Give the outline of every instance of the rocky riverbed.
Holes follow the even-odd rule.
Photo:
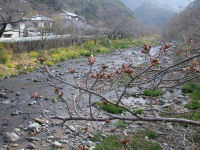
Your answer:
[[[81,121],[68,121],[63,127],[56,125],[60,122],[55,119],[53,123],[49,118],[44,118],[43,113],[47,114],[47,116],[60,115],[64,116],[68,113],[64,102],[51,100],[56,97],[54,90],[54,86],[58,84],[64,92],[64,97],[68,97],[74,93],[74,89],[73,88],[49,79],[46,73],[39,69],[38,70],[0,81],[0,146],[1,150],[13,150],[34,149],[45,150],[53,148],[51,147],[56,147],[60,149],[76,149],[78,145],[84,144],[86,148],[91,150],[94,149],[97,143],[92,140],[98,132],[93,126],[101,128],[104,125],[102,132],[104,136],[110,135],[110,130],[115,127],[118,121],[114,121],[110,124],[106,124],[105,122],[94,123]],[[83,72],[88,69],[87,62],[87,58],[79,58],[81,59],[68,60],[58,64],[51,68],[51,72],[60,77],[68,81],[72,81],[74,79],[67,72],[72,68]],[[184,109],[183,104],[188,102],[188,97],[181,94],[183,93],[178,89],[174,92],[167,91],[160,100],[163,107],[168,107],[177,100],[177,109]],[[97,56],[97,67],[102,64],[107,64],[110,68],[123,63],[118,52],[113,52],[105,56],[101,55]],[[134,97],[130,94],[137,92],[137,88],[131,88],[127,91],[131,97],[124,98],[124,103],[131,105],[137,105],[141,107],[147,107],[147,98],[139,93],[137,97]],[[142,122],[134,123],[127,122],[127,123],[123,131],[119,128],[115,128],[117,133],[123,132],[124,135],[134,133],[138,130],[148,128],[151,124]],[[139,51],[135,49],[126,50],[126,55],[133,54],[133,61],[138,64],[143,63],[143,58],[139,56]],[[32,98],[32,94],[38,92],[42,97],[39,104],[39,102]],[[158,50],[158,46],[151,51],[152,55]],[[167,143],[163,142],[161,146],[165,147]],[[168,123],[168,127],[173,129],[172,125]],[[158,134],[164,135],[166,133],[158,132]],[[40,103],[44,108],[42,112]],[[89,130],[83,130],[86,126]],[[88,109],[87,107],[82,109]]]

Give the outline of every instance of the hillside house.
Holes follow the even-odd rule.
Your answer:
[[[36,28],[40,27],[41,28],[48,27],[52,27],[53,23],[53,19],[46,17],[42,15],[37,15],[31,18],[30,19],[31,23],[35,25]]]
[[[70,20],[74,20],[78,21],[79,20],[83,20],[83,18],[73,13],[66,11],[62,11],[61,10],[60,15],[63,19]]]
[[[26,21],[21,21],[23,22],[12,24],[8,24],[4,33],[1,38],[16,38],[23,37],[23,33],[26,26]]]
[[[13,38],[13,39],[26,36],[37,36],[41,35],[40,32],[37,31],[37,28],[48,28],[53,26],[53,20],[50,18],[46,17],[42,15],[37,15],[30,18],[24,18],[22,22],[14,24],[8,24],[6,28],[6,33],[5,31],[2,37],[3,38]]]

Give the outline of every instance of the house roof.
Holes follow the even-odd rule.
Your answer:
[[[61,11],[60,15],[66,16],[64,15],[66,15],[74,17],[78,17],[79,16],[75,14],[67,11]]]
[[[53,21],[53,19],[46,17],[42,15],[35,15],[37,16],[33,16],[30,20],[35,21]]]

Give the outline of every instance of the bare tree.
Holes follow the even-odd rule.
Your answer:
[[[192,39],[197,42],[199,41],[200,34],[199,31],[200,23],[199,19],[200,21],[199,15],[200,17],[200,4],[198,0],[196,0],[187,7],[184,11],[179,14],[176,14],[167,24],[163,32],[163,35],[165,39],[170,40],[183,40],[187,41],[188,39]]]
[[[177,109],[175,101],[170,104],[168,111],[161,109],[163,108],[159,101],[162,101],[163,97],[162,96],[155,98],[152,92],[147,99],[147,106],[143,109],[144,113],[140,114],[136,111],[133,111],[133,108],[138,109],[138,107],[135,107],[126,102],[126,98],[128,95],[127,91],[133,87],[137,88],[137,92],[131,93],[134,95],[140,94],[149,89],[153,91],[156,89],[161,89],[165,90],[170,89],[174,89],[187,82],[193,80],[200,78],[200,70],[199,66],[200,62],[198,48],[194,48],[183,50],[187,52],[187,56],[178,62],[173,62],[173,57],[177,50],[172,48],[172,44],[166,44],[160,47],[160,51],[150,56],[151,46],[143,45],[143,49],[140,56],[144,58],[146,65],[138,66],[135,62],[137,58],[133,57],[132,55],[128,56],[119,49],[120,53],[125,63],[112,67],[105,64],[94,66],[97,61],[95,56],[91,55],[88,59],[88,69],[84,73],[80,72],[73,68],[67,72],[74,78],[74,82],[65,80],[51,73],[48,67],[44,64],[45,69],[53,81],[57,80],[58,85],[55,88],[55,92],[59,99],[63,100],[66,104],[66,108],[68,113],[66,116],[52,116],[49,118],[61,120],[63,125],[68,121],[72,120],[76,121],[79,120],[95,122],[102,122],[109,123],[113,120],[123,120],[135,122],[140,121],[154,123],[160,127],[167,126],[167,123],[187,124],[193,126],[200,126],[200,122],[181,118],[176,118],[172,116],[189,113],[190,111],[186,109],[180,110]],[[65,84],[73,87],[75,91],[72,99],[63,97],[65,91],[59,88],[59,83]],[[113,107],[117,107],[126,112],[124,115],[114,114],[109,113],[101,110],[106,107],[111,104]],[[186,140],[187,141],[181,132],[174,130],[182,139],[182,135],[184,139],[183,147],[184,145]],[[170,115],[173,117],[164,117],[160,115],[161,113],[166,115]],[[189,145],[190,148],[195,148],[194,144]],[[196,53],[191,54],[190,51],[195,51]],[[41,59],[39,60],[42,62],[45,60]],[[187,132],[183,132],[184,136]],[[86,107],[88,109],[82,109]]]
[[[10,24],[16,24],[22,21],[23,21],[23,17],[25,16],[26,10],[27,9],[25,9],[28,4],[29,3],[25,1],[15,0],[1,0],[0,3],[0,36],[1,38],[3,34],[6,30],[7,25]]]

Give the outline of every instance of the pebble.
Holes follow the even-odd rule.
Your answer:
[[[35,137],[26,137],[26,140],[30,142],[36,141],[40,141],[40,139]]]
[[[53,147],[62,148],[62,144],[57,141],[53,142]]]
[[[7,93],[5,92],[1,92],[0,94],[0,98],[8,98],[7,95]]]
[[[18,144],[11,144],[10,146],[14,147],[18,147],[20,145]]]
[[[70,124],[69,128],[71,131],[76,132],[77,131],[75,127],[71,125]]]
[[[38,132],[40,127],[41,126],[37,123],[32,123],[34,124],[31,124],[27,126],[27,130],[34,132]]]
[[[92,146],[88,149],[91,150],[93,150],[97,147],[93,146]]]
[[[6,132],[4,138],[5,142],[15,142],[19,140],[20,138],[16,133],[12,132]]]
[[[29,105],[33,105],[37,103],[37,101],[31,101],[31,102],[27,104]]]
[[[2,101],[1,103],[6,105],[7,104],[11,103],[10,102],[9,98],[8,100]]]
[[[31,143],[32,144],[30,144],[25,148],[28,149],[36,149],[38,147],[36,146],[35,145]]]
[[[39,123],[40,124],[44,124],[45,122],[46,121],[39,118],[35,118],[35,122]]]
[[[16,110],[16,111],[11,113],[11,115],[15,115],[22,114],[22,111],[18,110]]]
[[[22,131],[18,128],[14,128],[13,131],[14,132],[18,133],[18,132]]]
[[[16,96],[20,96],[20,93],[18,92],[16,92]]]

